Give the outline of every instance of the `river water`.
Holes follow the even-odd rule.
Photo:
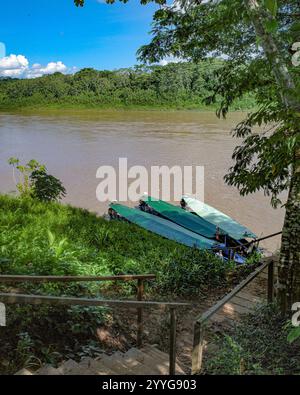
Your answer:
[[[111,165],[117,168],[119,157],[128,157],[128,166],[141,165],[148,169],[153,165],[205,166],[205,202],[228,214],[261,236],[280,231],[282,226],[284,210],[271,208],[269,199],[260,192],[246,197],[241,197],[236,189],[225,184],[222,178],[232,163],[231,157],[234,147],[240,142],[231,137],[230,132],[233,126],[242,119],[245,114],[233,113],[225,120],[220,120],[211,112],[165,111],[84,111],[50,112],[46,113],[0,114],[0,193],[8,193],[15,190],[11,167],[6,163],[9,157],[17,157],[23,162],[33,158],[46,165],[50,173],[61,179],[67,190],[66,202],[102,214],[107,211],[108,203],[100,203],[96,197],[96,188],[99,182],[95,175],[99,166]],[[274,251],[280,247],[280,237],[263,242],[265,248]]]

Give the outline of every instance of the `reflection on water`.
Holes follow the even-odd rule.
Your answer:
[[[232,162],[231,157],[234,148],[239,142],[230,136],[231,128],[244,117],[242,113],[236,113],[223,120],[216,119],[215,113],[174,111],[165,112],[153,111],[105,111],[101,112],[89,111],[69,111],[41,114],[0,114],[0,192],[8,192],[15,189],[7,159],[12,156],[17,157],[24,161],[34,158],[47,165],[49,171],[63,181],[68,193],[65,201],[74,205],[87,208],[100,214],[107,210],[107,204],[97,202],[95,193],[97,184],[96,173],[97,168],[102,165],[112,165],[117,169],[119,157],[128,157],[128,166],[141,165],[150,168],[151,165],[190,165],[205,166],[205,201],[215,207],[236,219],[259,235],[265,235],[281,230],[283,218],[283,210],[270,208],[269,199],[260,193],[245,197],[241,197],[236,189],[225,185],[223,177]],[[273,250],[278,249],[280,240],[276,238],[265,242],[264,246]]]

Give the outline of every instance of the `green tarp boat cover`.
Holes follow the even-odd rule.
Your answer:
[[[178,207],[164,201],[153,198],[147,195],[145,195],[140,199],[144,202],[150,207],[155,210],[158,214],[167,219],[189,230],[207,238],[215,239],[217,230],[215,225],[200,217],[184,210],[180,207]],[[219,233],[224,233],[221,229]]]
[[[110,207],[117,212],[120,216],[137,225],[147,230],[169,239],[190,247],[195,247],[199,249],[210,249],[215,246],[215,242],[205,238],[162,218],[142,211],[137,209],[124,206],[120,204],[110,204]]]
[[[257,238],[257,235],[253,233],[253,232],[230,217],[214,208],[194,198],[187,196],[183,196],[183,199],[186,203],[188,208],[198,215],[199,217],[203,218],[216,226],[218,226],[224,230],[229,236],[236,240],[239,240],[245,238]]]

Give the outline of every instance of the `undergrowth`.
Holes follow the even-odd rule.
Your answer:
[[[205,374],[240,375],[257,375],[300,374],[300,339],[290,344],[287,339],[289,331],[288,319],[282,318],[276,306],[272,305],[264,305],[259,307],[251,314],[245,317],[236,327],[232,335],[220,336],[217,341],[217,349],[212,357],[205,362]]]

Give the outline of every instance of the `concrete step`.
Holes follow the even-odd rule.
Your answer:
[[[16,373],[18,375],[99,375],[169,375],[169,355],[150,345],[146,345],[143,349],[132,348],[125,353],[120,352],[116,352],[111,355],[104,354],[104,353],[95,359],[91,358],[84,358],[78,363],[71,359],[64,362],[57,368],[55,368],[50,365],[45,365],[33,373],[26,369],[23,369]],[[176,369],[177,374],[185,374],[184,370],[177,364]]]
[[[121,361],[120,362],[120,357],[117,355],[113,354],[110,356],[104,354],[97,360],[99,361],[105,366],[111,370],[115,372],[115,374],[120,375],[131,375],[135,373],[130,369]]]
[[[98,375],[117,375],[118,373],[112,369],[102,363],[101,360],[95,359],[97,360],[92,360],[91,365],[90,363],[91,374]]]
[[[167,366],[167,373],[159,373],[162,374],[169,374],[169,354],[163,352],[157,348],[153,346],[149,345],[145,345],[145,347],[141,350],[143,351],[149,355],[155,358],[159,359],[164,366]],[[176,374],[185,374],[185,373],[182,367],[177,363],[176,364],[176,370],[175,368]]]
[[[66,361],[58,368],[57,367],[58,374],[63,375],[68,375],[74,370],[78,367],[78,363],[71,359]]]
[[[149,375],[151,374],[149,366],[147,366],[140,362],[136,360],[134,360],[131,356],[127,356],[127,355],[123,357],[124,362],[134,373],[132,374],[137,375]]]
[[[16,373],[14,374],[17,375],[31,375],[35,374],[33,373],[27,369],[25,368],[23,368]]]
[[[168,374],[168,365],[163,358],[151,355],[144,350],[140,350],[135,348],[132,348],[125,354],[129,357],[136,359],[142,366],[135,369],[136,374],[140,374],[157,375],[155,374],[163,375]]]
[[[57,369],[56,369],[50,365],[46,365],[42,367],[33,373],[35,374],[33,375],[59,375],[61,374],[59,370]]]

